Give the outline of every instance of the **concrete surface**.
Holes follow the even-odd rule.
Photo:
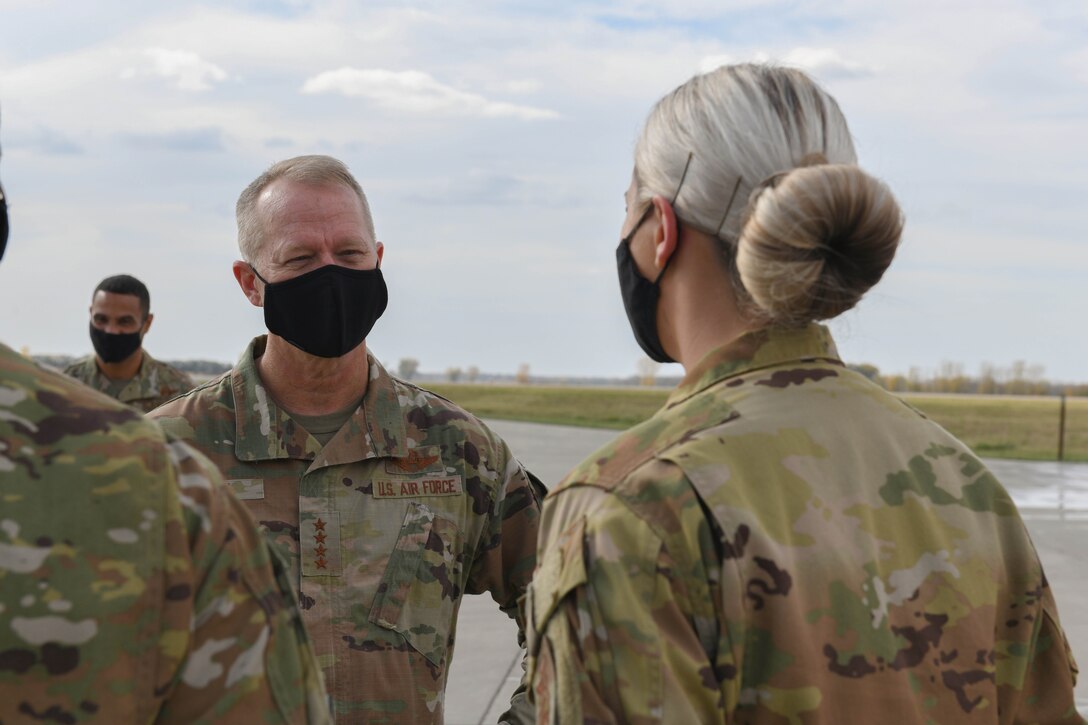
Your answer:
[[[1084,561],[1088,539],[1088,465],[989,460],[985,462],[1010,492],[1020,509],[1053,588],[1069,641],[1084,670],[1077,691],[1079,709],[1088,715],[1088,583]],[[515,624],[504,615],[487,595],[464,598],[459,615],[456,647],[448,682],[446,700],[446,722],[450,725],[493,724],[505,709],[521,675]],[[489,426],[505,439],[517,457],[549,486],[559,481],[567,471],[618,433],[611,431],[503,421],[488,421]]]

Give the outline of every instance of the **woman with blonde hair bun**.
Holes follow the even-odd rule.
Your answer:
[[[617,258],[621,292],[635,338],[654,360],[681,362],[686,376],[659,412],[592,455],[545,499],[536,573],[526,604],[530,630],[530,676],[539,722],[793,723],[1082,722],[1073,705],[1075,667],[1040,563],[1009,494],[965,445],[903,402],[842,364],[828,330],[818,323],[852,308],[881,277],[893,259],[904,226],[900,208],[886,185],[859,168],[848,127],[835,100],[801,71],[761,65],[735,65],[694,77],[655,104],[638,141]]]

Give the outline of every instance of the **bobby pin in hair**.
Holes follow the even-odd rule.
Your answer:
[[[721,229],[724,224],[734,202],[740,187],[742,181],[742,177],[738,177],[731,195],[728,202],[724,213],[714,236],[720,237],[721,233]]]
[[[672,200],[671,201],[671,205],[675,206],[677,200],[683,183],[685,179],[693,157],[693,152],[689,152],[682,174],[681,178],[678,184]]]

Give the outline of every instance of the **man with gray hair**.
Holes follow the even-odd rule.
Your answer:
[[[517,603],[532,575],[541,495],[539,485],[513,457],[505,444],[476,418],[443,398],[391,376],[368,350],[364,339],[387,305],[387,292],[380,265],[383,254],[363,191],[343,163],[326,156],[303,156],[274,164],[242,193],[237,206],[239,244],[243,259],[232,266],[240,288],[252,304],[263,308],[268,335],[255,338],[233,371],[157,409],[151,416],[211,457],[272,539],[289,556],[305,622],[314,640],[338,722],[442,723],[445,682],[454,645],[456,616],[463,594],[488,592],[522,628]],[[520,687],[504,720],[527,721],[533,717]]]

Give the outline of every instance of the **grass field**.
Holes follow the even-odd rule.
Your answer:
[[[426,386],[482,417],[600,428],[625,429],[652,415],[665,402],[669,391],[657,389],[591,388],[518,385],[512,386],[443,383]],[[908,401],[969,445],[982,457],[1056,460],[1058,446],[1059,403],[1057,398],[948,395],[937,396],[909,395]],[[1088,461],[1088,398],[1067,398],[1065,461]]]
[[[936,396],[911,395],[904,398],[969,445],[981,456],[1038,460],[1057,460],[1060,404],[1058,398],[999,396],[976,396],[958,395]],[[1065,453],[1064,459],[1068,461],[1088,461],[1088,398],[1066,398]]]

